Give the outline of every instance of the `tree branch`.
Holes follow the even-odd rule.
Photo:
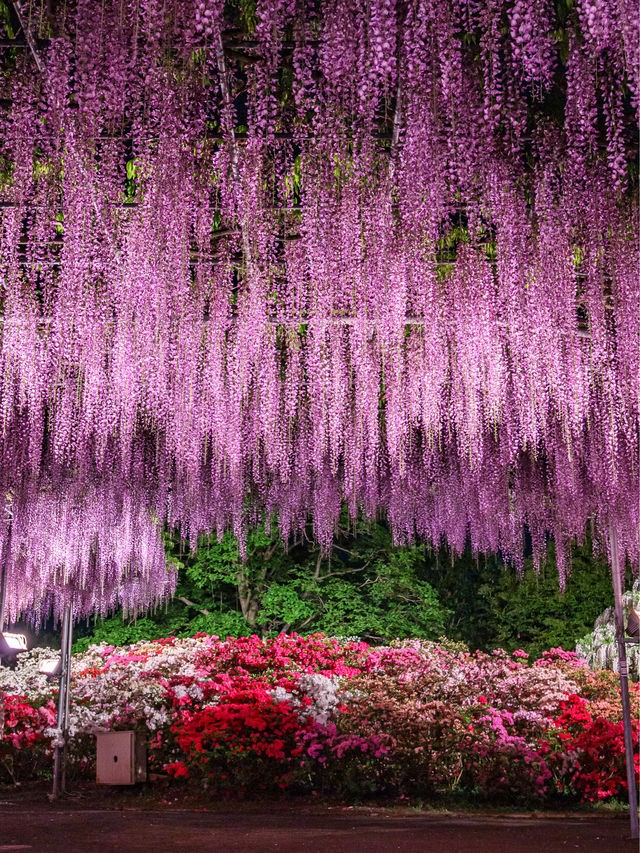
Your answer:
[[[211,615],[211,611],[205,609],[199,608],[197,604],[182,596],[176,596],[176,599],[182,602],[186,605],[195,609],[200,613],[204,615]]]

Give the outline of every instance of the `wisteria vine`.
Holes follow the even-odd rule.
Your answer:
[[[0,538],[11,559],[10,608],[57,610],[72,593],[79,612],[162,595],[172,584],[161,564],[160,522],[178,526],[193,543],[200,532],[232,528],[239,537],[259,516],[275,520],[285,540],[311,517],[317,539],[329,543],[344,500],[353,515],[386,513],[398,541],[416,538],[502,552],[519,563],[526,526],[538,561],[550,533],[557,541],[561,581],[567,569],[564,542],[583,534],[589,519],[602,531],[612,521],[632,562],[638,559],[639,324],[637,167],[638,10],[629,0],[246,0],[73,0],[54,10],[33,0],[24,42],[7,3],[0,75],[0,479],[16,518],[11,546],[3,529]]]

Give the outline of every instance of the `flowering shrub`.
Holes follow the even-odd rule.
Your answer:
[[[547,780],[552,776],[548,766],[540,752],[535,738],[531,737],[540,721],[529,716],[519,716],[508,711],[490,707],[483,715],[476,718],[468,727],[469,733],[461,741],[459,747],[463,760],[464,776],[469,785],[477,787],[481,792],[493,795],[544,797],[547,792]],[[519,729],[528,731],[529,736],[517,733]]]
[[[206,782],[207,786],[252,785],[264,788],[274,783],[284,788],[292,760],[302,752],[302,747],[298,745],[299,738],[306,726],[288,702],[275,700],[264,683],[236,684],[219,697],[218,703],[194,711],[181,709],[177,712],[170,730],[182,759],[166,764],[167,771],[176,778],[194,776]]]
[[[55,723],[55,707],[51,699],[40,705],[32,705],[27,697],[18,695],[0,696],[0,781],[10,781],[14,783],[40,775],[48,749],[47,729]]]
[[[556,784],[561,792],[572,788],[583,800],[594,801],[624,795],[627,788],[623,731],[623,724],[601,716],[594,717],[591,712],[589,700],[572,693],[566,700],[560,703],[560,714],[552,721],[557,731],[551,731],[549,741],[541,743],[542,751],[548,750],[557,768]],[[638,722],[633,720],[632,727],[636,773],[640,772],[640,761],[638,757]]]
[[[322,789],[346,795],[374,793],[415,794],[462,789],[493,797],[546,798],[560,794],[592,801],[620,795],[626,786],[619,693],[613,673],[592,670],[574,653],[554,648],[532,663],[523,651],[472,652],[453,644],[410,640],[375,649],[361,642],[342,642],[322,636],[283,635],[264,642],[255,636],[223,639],[200,633],[191,639],[171,638],[124,647],[94,646],[74,657],[72,666],[71,759],[77,769],[87,768],[91,734],[101,730],[137,727],[148,730],[151,767],[175,780],[219,790]],[[55,730],[55,688],[36,671],[40,658],[52,652],[36,650],[22,657],[15,671],[0,669],[0,690],[5,709],[0,741],[3,773],[6,782],[37,775],[48,759]]]

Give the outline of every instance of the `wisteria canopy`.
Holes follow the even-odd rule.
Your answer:
[[[2,0],[0,42],[0,483],[11,522],[0,530],[9,567],[8,613],[45,614],[72,600],[77,614],[147,603],[170,592],[174,577],[165,567],[161,526],[177,527],[193,543],[199,533],[232,529],[240,538],[259,517],[276,523],[285,541],[311,519],[319,542],[329,543],[344,501],[352,514],[386,515],[398,542],[415,539],[501,553],[521,562],[525,529],[539,562],[549,534],[555,538],[562,583],[569,538],[615,523],[621,546],[634,562],[638,559],[639,323],[637,166],[638,8],[632,0],[220,0]]]

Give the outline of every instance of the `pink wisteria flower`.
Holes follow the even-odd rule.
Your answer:
[[[261,520],[275,521],[285,543],[309,525],[320,544],[329,545],[346,503],[352,518],[386,516],[397,541],[447,542],[452,551],[500,552],[520,570],[526,539],[539,566],[553,536],[561,585],[570,569],[568,544],[591,524],[602,535],[614,517],[621,551],[637,564],[639,309],[637,162],[638,11],[630,1],[582,0],[561,20],[552,0],[438,0],[430,4],[394,0],[258,1],[250,27],[239,5],[209,0],[146,0],[123,12],[121,0],[67,5],[36,65],[29,51],[2,53],[3,90],[11,103],[0,111],[0,412],[0,491],[12,520],[6,615],[45,619],[72,604],[77,616],[150,607],[173,593],[176,572],[167,570],[161,535],[165,523],[193,544],[202,533],[233,531],[243,549],[248,527]]]

